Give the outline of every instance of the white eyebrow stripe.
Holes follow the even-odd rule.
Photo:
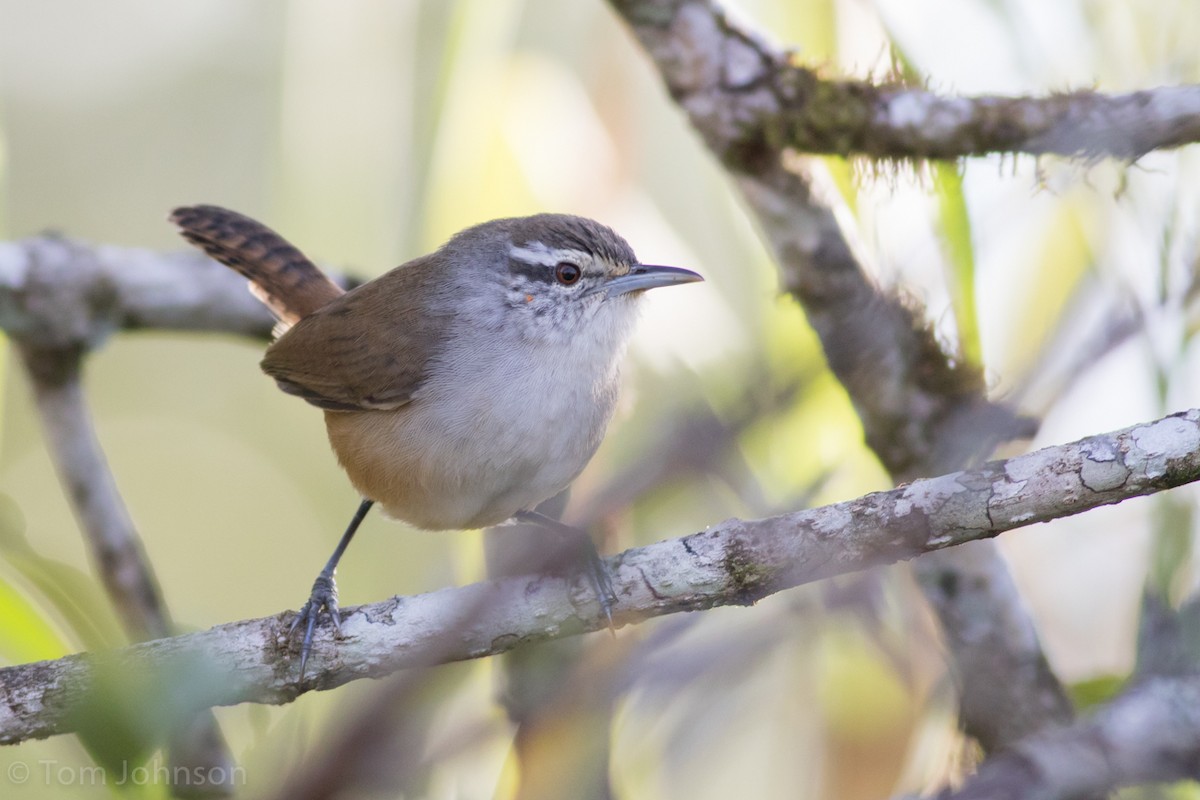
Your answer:
[[[570,249],[552,249],[540,242],[531,242],[527,247],[512,246],[509,251],[510,257],[532,265],[553,266],[565,260],[573,260],[581,266],[587,262],[590,256],[582,251]]]

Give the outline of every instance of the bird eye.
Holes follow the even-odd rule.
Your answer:
[[[555,276],[558,282],[568,286],[576,283],[582,277],[582,272],[579,266],[573,263],[564,261],[557,264],[555,268]]]

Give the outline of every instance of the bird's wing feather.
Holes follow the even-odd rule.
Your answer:
[[[395,409],[409,402],[426,377],[430,359],[435,355],[435,343],[442,340],[449,317],[429,312],[430,292],[435,291],[436,265],[428,256],[402,266],[335,299],[299,321],[267,349],[261,368],[276,380],[281,390],[301,397],[316,406],[335,411]]]

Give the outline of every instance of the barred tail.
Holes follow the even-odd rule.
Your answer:
[[[235,270],[250,280],[252,291],[280,321],[279,333],[345,292],[335,284],[313,263],[297,249],[268,227],[239,213],[212,205],[199,205],[174,209],[169,218],[180,230],[182,236],[217,261]]]

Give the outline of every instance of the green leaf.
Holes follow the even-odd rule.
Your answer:
[[[68,714],[69,723],[97,764],[114,773],[122,773],[145,763],[154,752],[167,743],[169,735],[206,706],[206,698],[211,697],[216,688],[229,683],[231,676],[222,674],[197,654],[181,654],[163,666],[130,663],[128,658],[99,654],[90,657],[93,667],[90,682]]]
[[[1118,675],[1104,675],[1071,684],[1067,689],[1076,709],[1082,711],[1103,704],[1117,697],[1127,682],[1126,676]]]
[[[0,555],[35,594],[35,598],[54,609],[71,632],[77,636],[84,650],[107,649],[124,644],[126,640],[113,614],[110,603],[93,578],[71,566],[39,554],[25,536],[23,518],[14,499],[0,492]]]
[[[956,163],[936,162],[933,166],[939,210],[940,238],[947,266],[947,283],[958,332],[959,355],[974,364],[982,364],[982,353],[975,297],[975,263],[971,224],[962,185],[962,178]]]
[[[956,162],[934,161],[931,165],[939,211],[940,240],[947,268],[946,274],[947,286],[958,334],[958,355],[969,363],[982,364],[982,350],[976,301],[975,273],[976,269],[971,221],[965,198],[960,167]],[[921,76],[909,56],[892,39],[892,56],[896,71],[905,83],[920,86]]]
[[[1155,498],[1153,509],[1153,534],[1148,582],[1151,589],[1166,603],[1177,601],[1186,589],[1194,544],[1192,531],[1194,511],[1192,504],[1180,500],[1170,493]]]
[[[0,618],[5,622],[0,628],[0,659],[12,663],[24,663],[57,658],[69,652],[69,648],[40,610],[26,599],[12,584],[0,579]]]

